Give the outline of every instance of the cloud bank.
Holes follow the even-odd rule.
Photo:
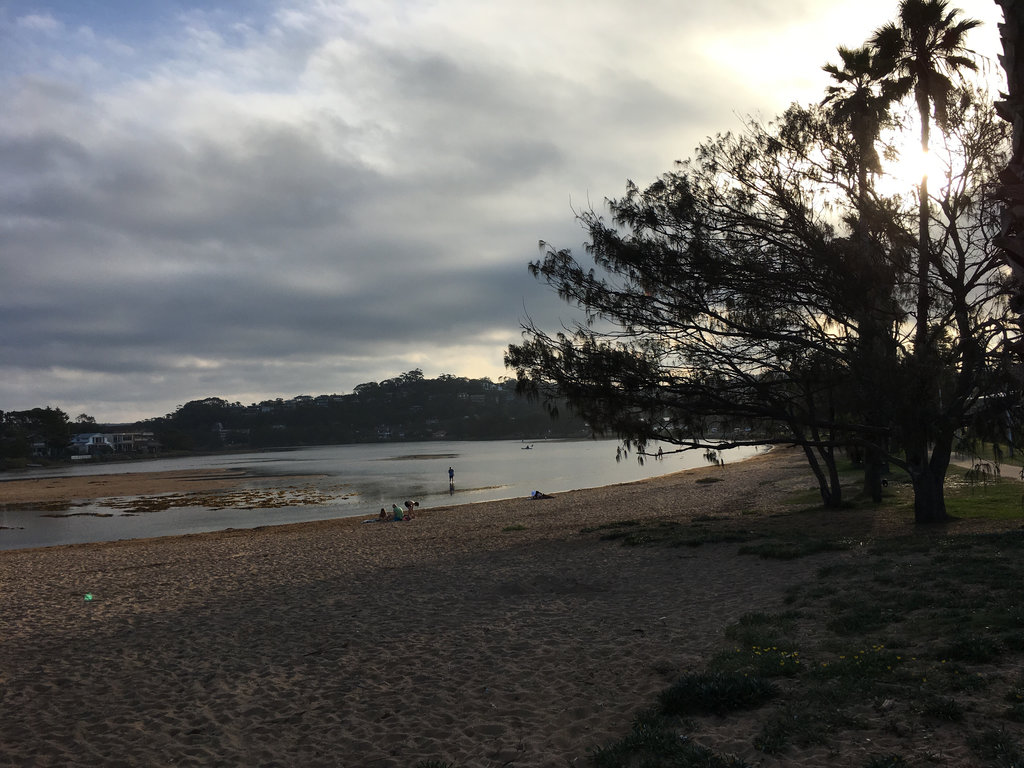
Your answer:
[[[503,376],[502,353],[527,315],[552,328],[573,314],[525,271],[541,240],[578,249],[583,238],[572,212],[621,194],[628,178],[644,184],[687,156],[705,136],[737,127],[745,114],[775,115],[791,101],[818,99],[837,44],[857,45],[895,10],[895,3],[740,0],[724,3],[519,2],[462,0],[257,2],[238,8],[214,3],[15,0],[0,11],[0,315],[0,410],[50,405],[112,422],[160,415],[191,399],[214,395],[244,402],[303,393],[341,392],[418,367],[427,375]],[[995,3],[960,3],[968,14],[990,22],[999,19]],[[997,32],[991,22],[976,38],[977,47],[995,51]]]

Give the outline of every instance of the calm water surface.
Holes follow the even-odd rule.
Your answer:
[[[204,502],[155,512],[140,512],[107,506],[100,500],[63,509],[15,508],[0,506],[0,549],[10,549],[192,533],[354,516],[373,516],[382,508],[414,498],[424,508],[473,503],[529,495],[534,489],[549,493],[628,482],[707,465],[701,451],[666,455],[662,461],[649,460],[641,467],[632,456],[616,463],[616,441],[539,441],[531,443],[508,441],[453,442],[396,443],[315,447],[259,453],[149,460],[120,464],[78,464],[68,467],[1,474],[0,482],[15,479],[201,469],[245,470],[252,475],[241,487],[253,491],[253,510],[236,506],[216,510]],[[299,494],[315,493],[327,498],[325,503],[268,508],[259,506],[269,490],[291,487]],[[758,449],[744,448],[723,452],[720,457],[730,463],[754,455]],[[455,489],[448,487],[448,466],[455,468]]]

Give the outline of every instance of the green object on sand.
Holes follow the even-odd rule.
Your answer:
[[[94,596],[90,593],[86,593],[84,596],[84,600],[87,601],[92,601]]]

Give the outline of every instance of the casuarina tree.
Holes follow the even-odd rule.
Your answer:
[[[966,89],[944,110],[942,151],[949,163],[945,180],[932,188],[928,217],[927,316],[918,316],[921,273],[914,201],[879,197],[864,183],[865,143],[833,110],[793,107],[773,124],[748,123],[741,134],[720,136],[699,147],[694,157],[643,189],[630,182],[624,197],[608,202],[608,216],[592,209],[580,215],[593,265],[589,268],[569,251],[542,243],[543,257],[529,268],[585,316],[553,336],[528,321],[522,343],[508,347],[505,364],[515,369],[520,390],[543,398],[562,397],[596,429],[613,433],[642,453],[651,439],[689,448],[721,448],[749,443],[798,445],[807,457],[827,507],[842,503],[835,453],[846,448],[868,452],[907,472],[914,484],[916,521],[944,519],[944,479],[958,431],[1001,405],[1009,390],[999,360],[1011,332],[1006,326],[1004,286],[994,239],[999,225],[990,191],[1007,133],[984,98]]]

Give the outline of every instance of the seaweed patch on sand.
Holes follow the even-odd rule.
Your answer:
[[[88,512],[74,512],[65,514],[51,513],[44,514],[40,517],[57,518],[86,517],[108,518],[114,516],[113,513]]]
[[[449,459],[454,459],[459,458],[460,454],[456,453],[439,453],[437,454],[413,454],[382,458],[376,460],[383,461],[414,460]]]
[[[177,493],[162,495],[110,499],[100,502],[103,506],[122,511],[122,515],[133,515],[164,511],[171,508],[192,507],[201,507],[213,510],[230,509],[266,509],[296,506],[311,506],[327,504],[333,501],[353,497],[354,493],[340,490],[333,492],[311,487],[288,486],[280,489],[250,489],[204,493]]]
[[[70,500],[60,500],[50,501],[41,503],[37,502],[22,502],[0,503],[0,512],[15,512],[19,511],[40,512],[63,512],[68,510],[75,506]]]

